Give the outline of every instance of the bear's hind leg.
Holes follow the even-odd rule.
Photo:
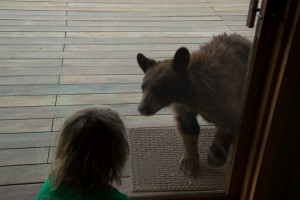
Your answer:
[[[177,130],[184,147],[184,153],[182,158],[180,161],[180,169],[186,174],[190,176],[197,176],[199,173],[199,167],[200,165],[198,151],[198,137],[200,130],[200,128],[197,121],[196,114],[189,112],[188,112],[186,108],[182,106],[176,106],[175,110],[176,114]]]
[[[233,138],[233,131],[231,128],[227,127],[226,128],[222,127],[217,127],[217,131],[215,135],[214,140],[211,146],[210,151],[208,155],[208,163],[210,166],[215,167],[222,166],[227,160],[228,155],[230,146],[232,142]]]

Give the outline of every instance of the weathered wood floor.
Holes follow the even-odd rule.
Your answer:
[[[63,120],[71,111],[90,105],[108,105],[121,113],[128,128],[137,127],[149,127],[174,126],[172,112],[166,108],[153,117],[141,117],[136,109],[141,96],[140,86],[143,75],[135,60],[137,52],[141,52],[150,57],[161,59],[173,56],[176,49],[182,46],[186,46],[191,50],[196,50],[200,44],[210,39],[212,35],[224,32],[237,32],[252,39],[254,35],[254,29],[248,29],[245,24],[249,1],[245,0],[87,0],[0,0],[0,196],[0,200],[17,199],[33,199],[47,176],[51,162],[58,129]],[[120,190],[130,196],[142,195],[130,192],[130,180],[128,168],[124,173],[124,182]]]

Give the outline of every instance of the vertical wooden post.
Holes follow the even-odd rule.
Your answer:
[[[254,26],[255,21],[256,13],[259,9],[258,8],[258,1],[260,0],[251,0],[250,2],[248,14],[247,21],[246,25],[250,28],[253,28]]]

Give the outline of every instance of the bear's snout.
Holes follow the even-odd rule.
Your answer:
[[[138,111],[141,113],[139,114],[143,114],[143,109],[141,105],[142,104],[139,104],[138,109]]]
[[[155,114],[152,111],[151,106],[152,96],[154,95],[148,94],[144,94],[142,99],[138,107],[138,111],[143,115],[150,115]]]
[[[143,105],[145,104],[139,104],[138,109],[138,110],[140,113],[140,114],[148,116],[146,115],[152,115],[152,112],[150,108],[149,110],[149,107]]]
[[[138,107],[138,111],[143,115],[148,116],[153,115],[157,112],[163,107],[161,103],[160,104],[156,96],[152,94],[148,93],[146,94],[144,94],[142,99]]]

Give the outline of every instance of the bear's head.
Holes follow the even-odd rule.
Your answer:
[[[188,86],[188,66],[190,62],[190,55],[188,49],[182,47],[177,50],[173,58],[161,61],[157,61],[148,58],[141,53],[137,54],[137,61],[140,67],[143,71],[145,73],[142,84],[143,96],[138,108],[139,112],[143,115],[153,115],[162,108],[176,102],[180,103],[184,96]]]

